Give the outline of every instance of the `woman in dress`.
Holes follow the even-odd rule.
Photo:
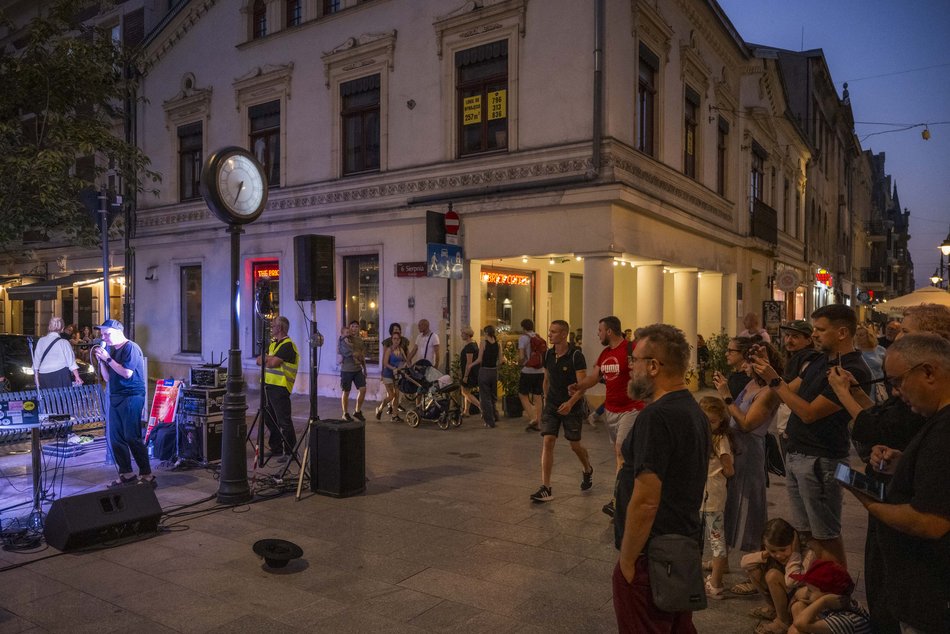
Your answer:
[[[395,380],[395,370],[404,367],[407,361],[408,351],[408,341],[402,337],[400,323],[392,323],[389,327],[390,337],[383,341],[383,347],[381,379],[387,391],[386,397],[380,402],[375,411],[376,419],[381,421],[382,413],[388,404],[391,420],[396,421],[400,420],[398,413],[399,399],[399,392]]]
[[[478,371],[479,367],[473,363],[479,353],[479,345],[473,341],[474,331],[470,326],[464,326],[461,330],[461,337],[464,344],[459,356],[460,380],[460,389],[463,399],[463,416],[470,410],[466,404],[474,405],[478,409],[479,402],[472,393],[472,389],[478,386]]]
[[[479,407],[486,427],[494,428],[496,424],[497,378],[497,367],[500,356],[500,348],[496,338],[495,327],[488,325],[483,330],[483,336],[477,357],[471,365],[479,365],[478,373]]]
[[[757,378],[748,362],[742,364],[749,379],[736,398],[732,398],[727,380],[722,374],[716,373],[713,380],[715,388],[726,403],[732,419],[730,426],[734,442],[735,474],[727,483],[727,496],[724,517],[726,539],[729,550],[754,551],[760,549],[762,535],[767,519],[766,485],[767,481],[765,445],[765,437],[774,421],[780,400],[777,395]],[[744,358],[754,354],[765,354],[773,368],[782,368],[783,364],[781,357],[773,346],[764,342],[753,344],[750,338],[730,339],[729,348],[742,351]],[[738,584],[731,590],[737,594],[752,594],[756,589],[750,584]]]
[[[856,349],[860,351],[871,372],[872,379],[880,379],[884,378],[883,364],[886,350],[883,346],[879,345],[877,336],[872,326],[859,325],[855,333],[854,342]],[[880,403],[888,399],[888,395],[882,383],[876,383],[871,391],[871,396],[875,403]]]

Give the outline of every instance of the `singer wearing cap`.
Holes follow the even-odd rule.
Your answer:
[[[141,415],[145,404],[146,388],[142,350],[139,346],[125,337],[123,324],[117,320],[107,319],[100,327],[104,345],[94,350],[102,377],[107,382],[110,401],[109,440],[119,473],[118,479],[110,483],[110,487],[138,484],[154,487],[158,485],[152,473],[146,448],[142,440]],[[131,460],[134,459],[139,471],[138,478],[133,472]]]

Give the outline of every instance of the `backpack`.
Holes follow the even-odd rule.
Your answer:
[[[547,343],[543,338],[534,333],[529,339],[530,353],[525,363],[525,367],[539,369],[543,367],[545,352],[546,354],[548,348]]]

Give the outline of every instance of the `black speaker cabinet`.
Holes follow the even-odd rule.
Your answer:
[[[45,522],[44,537],[49,545],[61,551],[66,551],[140,534],[157,532],[162,510],[153,489],[148,486],[138,484],[57,499],[51,506]]]
[[[359,421],[349,422],[341,420],[323,420],[312,427],[310,438],[310,489],[319,494],[342,498],[359,494],[365,492],[365,424]]]
[[[223,414],[219,414],[208,416],[192,415],[186,414],[183,420],[179,422],[179,457],[184,459],[207,463],[220,461],[222,448]]]
[[[295,300],[302,301],[336,300],[334,278],[335,240],[333,236],[307,234],[294,237],[294,260]]]

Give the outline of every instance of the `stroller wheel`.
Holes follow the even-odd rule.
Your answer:
[[[418,427],[420,423],[421,419],[418,411],[413,409],[408,411],[405,416],[405,420],[410,427]]]
[[[451,413],[445,412],[438,418],[437,423],[440,429],[445,430],[449,429],[450,419]]]
[[[462,422],[462,414],[461,410],[455,410],[450,413],[450,419],[452,427],[457,427],[461,426]]]

